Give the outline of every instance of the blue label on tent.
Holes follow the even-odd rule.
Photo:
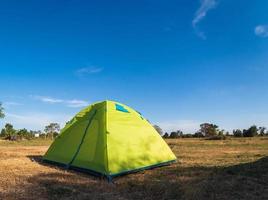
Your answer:
[[[117,112],[118,111],[125,112],[125,113],[129,113],[129,111],[122,106],[118,104],[115,104]]]

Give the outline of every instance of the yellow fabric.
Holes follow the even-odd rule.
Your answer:
[[[108,101],[107,104],[107,141],[109,174],[115,174],[120,173],[124,171],[130,171],[130,170],[158,164],[176,159],[176,157],[162,138],[149,122],[145,119],[137,112],[133,109],[125,105],[119,103]],[[129,111],[129,113],[122,112],[115,110],[115,104],[119,104]]]
[[[111,176],[130,171],[144,168],[176,160],[175,156],[171,150],[162,138],[149,122],[137,112],[133,109],[125,105],[111,101],[106,101],[94,104],[83,110],[74,117],[66,126],[62,131],[60,135],[50,147],[44,158],[46,160],[76,167],[95,171],[108,176]]]

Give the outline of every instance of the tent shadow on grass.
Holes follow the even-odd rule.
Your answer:
[[[114,184],[108,184],[107,181],[101,181],[91,176],[81,173],[61,171],[50,173],[41,173],[28,179],[28,182],[35,186],[33,195],[32,192],[33,188],[25,188],[24,193],[25,197],[35,197],[34,200],[38,197],[48,199],[103,199],[169,199],[258,199],[268,199],[268,157],[266,157],[251,163],[246,163],[228,167],[182,167],[179,163],[170,166],[121,177],[115,180]],[[29,156],[30,159],[43,165],[41,156]],[[35,194],[40,195],[36,197]]]
[[[104,180],[108,181],[107,177],[97,174],[93,173],[89,173],[91,172],[86,170],[81,170],[77,168],[73,168],[67,169],[66,168],[64,165],[56,164],[43,161],[43,157],[41,156],[31,155],[26,156],[33,162],[35,162],[41,165],[49,167],[60,170],[67,170],[71,172],[84,174],[85,175],[100,179],[100,180]],[[135,170],[133,171],[127,172],[121,175],[117,176],[113,178],[112,182],[113,184],[114,180],[118,179],[121,177],[123,177],[132,174],[142,173],[146,171],[153,170],[157,168],[160,168],[169,166],[175,163],[167,163],[165,164],[152,166],[147,168]],[[118,165],[123,167],[127,165],[128,164],[124,162],[120,162]],[[150,159],[148,158],[143,158],[146,159]],[[156,161],[154,162],[158,162],[160,161]]]
[[[120,170],[117,170],[123,172],[122,174],[125,175],[136,173],[138,173],[141,171],[148,170],[152,170],[156,168],[166,167],[167,166],[173,163],[175,161],[166,162],[166,163],[161,160],[162,159],[152,157],[150,153],[152,148],[152,144],[153,137],[151,140],[145,141],[141,141],[141,145],[144,149],[144,154],[142,158],[134,161],[134,165],[130,165],[132,164],[127,160],[131,160],[132,159],[122,160],[124,159],[119,159],[113,162]],[[66,168],[64,164],[60,164],[45,162],[43,161],[43,157],[39,155],[29,155],[27,156],[31,161],[36,162],[42,165],[50,166],[54,168],[60,168],[66,170]],[[103,179],[105,179],[105,177],[99,174],[97,174],[88,170],[81,170],[78,168],[75,169],[71,167],[69,170],[79,172],[83,172],[88,174],[89,175]],[[128,146],[125,150],[127,152],[131,155],[134,154],[134,149]],[[117,142],[119,146],[124,146],[124,142],[123,141],[119,141]],[[146,167],[145,163],[153,163],[156,165],[147,166]],[[133,170],[125,171],[126,167],[126,166]],[[118,176],[114,178],[118,179]],[[136,166],[141,166],[139,167]],[[120,174],[119,177],[121,176]]]
[[[66,171],[72,173],[74,173],[78,175],[82,175],[88,177],[88,178],[92,178],[100,180],[105,179],[102,177],[96,176],[95,174],[85,173],[85,172],[73,169],[67,169],[62,165],[57,165],[46,162],[43,161],[43,156],[30,155],[26,156],[33,162],[35,162],[39,164],[40,165],[52,168],[57,170]]]
[[[27,156],[32,162],[36,162],[40,164],[42,164],[43,160],[42,162],[43,157],[42,156],[32,155],[27,155]]]

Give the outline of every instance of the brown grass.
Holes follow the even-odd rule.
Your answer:
[[[23,199],[27,200],[36,199],[138,199],[144,200],[151,199],[264,199],[268,199],[268,138],[251,138],[247,139],[230,139],[222,141],[211,141],[195,139],[188,139],[166,140],[178,158],[178,162],[170,166],[159,168],[125,176],[115,179],[114,184],[108,184],[107,181],[84,174],[47,165],[41,164],[41,157],[47,149],[50,142],[10,142],[0,141],[0,199]],[[35,146],[40,144],[45,146]]]

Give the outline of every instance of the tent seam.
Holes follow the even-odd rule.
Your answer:
[[[91,123],[95,116],[97,112],[97,109],[96,109],[91,117],[90,119],[89,117],[89,121],[84,133],[84,134],[81,141],[75,154],[70,163],[66,165],[68,166],[65,167],[69,168],[73,163],[80,151],[81,147],[84,142],[85,137],[87,134],[87,132],[91,124]]]
[[[107,117],[108,109],[108,101],[106,101],[105,104],[105,136],[106,140],[105,138],[106,142],[106,154],[107,170],[107,176],[111,175],[110,174],[109,166],[108,151],[108,144],[107,139],[108,127],[107,129],[108,123],[108,115]]]

